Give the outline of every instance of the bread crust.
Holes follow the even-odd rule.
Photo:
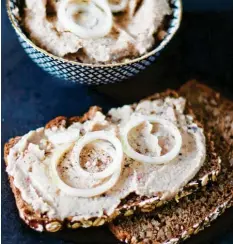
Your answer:
[[[129,216],[143,212],[149,212],[166,203],[171,199],[162,200],[158,197],[150,198],[140,197],[135,194],[131,194],[123,200],[111,216],[104,215],[99,218],[93,218],[86,220],[85,219],[78,221],[72,222],[72,216],[63,221],[56,219],[49,219],[46,215],[42,215],[33,211],[32,207],[23,200],[19,190],[14,186],[13,177],[9,177],[11,187],[15,197],[18,210],[19,210],[20,216],[31,228],[42,231],[43,230],[53,232],[60,230],[65,226],[75,229],[81,227],[99,226],[117,217]],[[213,141],[210,139],[210,135],[206,132],[206,136],[208,140],[208,148],[209,164],[201,169],[194,179],[181,189],[177,194],[173,196],[177,201],[182,198],[194,192],[211,181],[216,181],[216,176],[220,173],[221,165],[218,156],[215,152]],[[93,118],[93,117],[97,111],[101,111],[101,107],[93,106],[81,117],[77,116],[69,118],[62,116],[57,117],[46,124],[45,128],[58,127],[62,125],[67,127],[73,123],[78,122],[82,123]],[[180,96],[176,91],[168,90],[162,93],[157,93],[143,100],[152,100],[164,98],[168,96],[176,98]],[[11,147],[12,147],[19,141],[20,137],[12,138],[5,145],[4,154],[6,165],[7,163],[7,156]],[[187,106],[185,112],[192,115],[195,119],[191,106]],[[196,123],[201,126],[198,120],[194,119]]]
[[[120,240],[129,243],[177,243],[188,238],[193,234],[196,234],[207,226],[224,212],[226,208],[233,206],[233,184],[232,180],[233,174],[233,163],[229,160],[233,160],[233,131],[232,127],[233,119],[233,102],[221,97],[220,94],[194,80],[192,80],[181,87],[179,93],[186,96],[191,104],[195,114],[198,116],[198,120],[202,121],[204,127],[209,129],[211,136],[216,141],[217,149],[223,160],[222,167],[222,172],[219,177],[217,182],[207,188],[203,188],[198,192],[181,199],[180,203],[171,202],[167,205],[147,215],[129,218],[126,220],[120,219],[112,222],[109,226],[114,235]],[[153,219],[158,220],[162,226],[158,232],[155,226],[151,226]],[[165,232],[170,230],[170,221],[179,226],[173,229],[169,235]],[[203,214],[200,211],[200,202],[204,199],[202,206],[206,208]],[[215,109],[217,107],[220,113],[216,113]],[[188,222],[185,219],[188,211]],[[150,237],[148,237],[147,233],[150,233]]]
[[[226,209],[232,207],[232,194],[219,195],[219,199],[217,204],[200,217],[192,225],[188,225],[184,227],[185,223],[181,224],[182,213],[179,217],[174,216],[176,215],[174,210],[178,208],[185,212],[183,218],[187,217],[187,211],[193,219],[193,215],[196,213],[190,207],[190,212],[187,206],[186,208],[184,202],[189,205],[191,200],[197,203],[203,196],[208,202],[208,194],[206,197],[203,193],[202,197],[200,192],[198,196],[198,193],[193,200],[191,196],[186,197],[181,200],[181,204],[177,204],[173,203],[165,206],[160,209],[156,212],[150,213],[150,216],[146,215],[142,216],[134,216],[130,218],[126,219],[119,219],[119,221],[115,220],[109,224],[110,231],[115,235],[117,239],[123,242],[135,244],[142,244],[147,243],[156,244],[160,244],[164,243],[168,244],[175,244],[188,239],[191,235],[196,234],[204,229],[204,228],[209,226],[211,222],[215,220],[224,213]],[[173,221],[177,219],[177,223],[180,227],[180,231],[175,232],[177,233],[172,233],[171,237],[163,240],[161,240],[161,233],[157,232],[151,237],[147,236],[147,232],[153,232],[155,227],[151,227],[150,223],[156,220],[160,223],[164,223],[166,227],[163,229],[169,230],[169,226],[165,221],[169,222],[167,218],[172,219],[173,217]]]
[[[203,124],[207,124],[212,131],[217,129],[222,132],[222,137],[227,140],[229,144],[233,144],[233,133],[232,122],[231,118],[233,118],[233,102],[230,100],[223,97],[219,93],[205,85],[200,83],[195,80],[191,80],[184,85],[180,88],[179,92],[181,96],[185,95],[188,99],[188,100],[192,105],[193,112],[197,115],[197,119]],[[209,111],[209,117],[207,118],[204,113]],[[192,92],[197,90],[199,95],[198,97],[197,92]],[[202,107],[203,105],[205,108],[204,110]],[[216,138],[213,139],[216,140]]]

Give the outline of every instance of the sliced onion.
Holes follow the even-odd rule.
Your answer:
[[[110,132],[102,131],[97,131],[93,132],[90,132],[84,135],[77,143],[74,150],[74,157],[75,165],[82,174],[88,177],[92,177],[95,179],[103,179],[110,176],[111,175],[119,168],[121,168],[121,166],[123,159],[123,152],[121,143],[119,139],[111,133]],[[83,148],[88,144],[97,140],[104,140],[109,142],[114,146],[115,150],[115,154],[113,158],[113,162],[104,170],[100,172],[92,173],[89,172],[83,169],[80,164],[80,155]],[[112,156],[114,155],[109,155]]]
[[[124,11],[126,8],[129,0],[120,0],[120,3],[117,4],[111,3],[113,1],[109,0],[108,0],[111,11],[115,13],[118,12]]]
[[[97,187],[84,189],[76,188],[72,187],[68,185],[63,181],[61,179],[57,171],[57,166],[60,162],[64,156],[73,146],[73,144],[67,144],[67,145],[60,147],[54,154],[52,158],[52,178],[53,176],[59,189],[66,193],[66,194],[77,197],[93,197],[101,194],[107,191],[113,187],[117,182],[120,176],[121,172],[121,166],[115,170],[115,171],[109,179],[105,182]]]
[[[64,26],[67,30],[73,33],[81,38],[87,39],[94,38],[99,38],[104,36],[108,34],[111,30],[113,22],[111,10],[108,4],[107,0],[94,0],[90,1],[82,0],[62,0],[58,10],[58,19]],[[87,18],[87,21],[84,21],[85,25],[82,25],[82,23],[78,23],[73,17],[79,13],[82,13],[83,18]],[[90,18],[86,17],[91,14],[91,18]]]
[[[141,116],[143,117],[135,118],[136,119],[130,121],[121,132],[121,138],[123,146],[123,149],[126,155],[135,160],[139,162],[145,163],[156,164],[164,164],[168,163],[177,156],[181,148],[182,144],[182,137],[179,130],[173,123],[169,121],[156,116]],[[148,121],[152,123],[158,123],[164,126],[167,130],[169,132],[173,135],[175,140],[175,144],[171,150],[167,153],[161,156],[156,156],[154,157],[141,154],[135,151],[130,145],[128,139],[128,135],[131,130],[145,121]]]

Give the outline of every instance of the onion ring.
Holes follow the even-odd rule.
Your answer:
[[[111,10],[106,0],[94,0],[90,1],[80,0],[62,0],[58,10],[58,18],[59,20],[67,30],[84,39],[99,38],[104,36],[108,34],[111,30],[113,23]],[[88,14],[93,18],[89,18],[93,22],[88,26],[84,26],[77,22],[74,18],[75,14],[77,16],[79,13],[82,18],[88,18]],[[88,21],[84,21],[85,24],[88,24]]]
[[[115,13],[118,12],[124,11],[126,8],[129,0],[121,0],[119,4],[115,4],[111,3],[111,1],[109,0],[109,2],[108,0],[111,11]]]
[[[142,116],[137,119],[129,121],[127,125],[125,126],[121,132],[121,137],[123,148],[124,151],[126,155],[135,160],[139,162],[145,163],[156,164],[164,164],[168,163],[177,156],[181,148],[182,144],[182,138],[179,129],[171,122],[167,120],[161,118],[157,116]],[[131,129],[139,125],[143,122],[146,122],[144,121],[149,121],[149,122],[162,124],[173,135],[175,139],[175,146],[167,153],[161,156],[157,156],[153,157],[144,155],[137,152],[131,147],[128,141],[128,133],[129,133]]]
[[[95,173],[90,173],[82,169],[79,163],[79,168],[81,172],[89,176],[97,175],[96,178],[103,179],[104,175],[106,179],[111,172],[110,178],[102,184],[92,188],[83,189],[72,187],[67,184],[61,179],[57,170],[57,166],[66,153],[71,150],[75,143],[66,144],[57,148],[52,157],[51,162],[52,177],[53,177],[59,189],[71,196],[82,197],[93,197],[102,194],[112,188],[116,184],[119,179],[121,174],[123,157],[123,152],[122,147],[120,141],[109,132],[101,131],[97,131],[95,132],[91,132],[87,134],[77,142],[78,148],[78,152],[76,156],[79,156],[82,149],[86,144],[90,142],[98,139],[107,140],[111,142],[114,146],[116,150],[116,154],[110,156],[115,156],[111,166],[105,170],[101,172]]]

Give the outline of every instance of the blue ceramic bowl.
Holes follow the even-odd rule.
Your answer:
[[[162,41],[151,51],[142,56],[123,63],[100,65],[102,64],[89,64],[72,61],[53,55],[35,45],[26,35],[21,27],[14,10],[16,7],[20,8],[22,1],[18,0],[7,0],[7,9],[9,18],[16,32],[20,42],[25,51],[34,62],[44,70],[51,74],[59,78],[82,84],[91,85],[109,84],[118,82],[134,76],[154,62],[162,50],[168,43],[174,35],[180,26],[182,11],[182,7],[181,0],[169,0],[172,11],[171,17],[169,18],[167,30],[165,28],[166,35]]]

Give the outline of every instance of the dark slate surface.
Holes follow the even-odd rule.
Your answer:
[[[90,88],[66,83],[50,76],[37,67],[26,55],[18,43],[15,34],[8,21],[3,6],[2,13],[2,120],[2,143],[6,142],[9,138],[26,133],[29,130],[43,125],[52,118],[61,115],[69,116],[82,114],[92,105],[100,105],[106,110],[111,107],[138,100],[142,97],[169,87],[176,88],[190,78],[197,78],[221,91],[228,97],[233,99],[233,12],[192,14],[185,14],[180,31],[162,54],[158,61],[150,68],[134,79],[121,84]],[[32,244],[40,243],[44,244],[97,243],[118,243],[106,227],[95,229],[73,231],[64,231],[57,234],[41,234],[29,229],[19,219],[14,199],[7,181],[4,163],[2,160],[2,244]],[[209,228],[191,239],[186,243],[200,243],[233,244],[233,209],[230,209],[217,221]]]
[[[233,1],[231,0],[184,0],[183,3],[184,9],[187,11],[202,11],[200,12],[207,11],[222,11],[226,10],[233,9]]]

